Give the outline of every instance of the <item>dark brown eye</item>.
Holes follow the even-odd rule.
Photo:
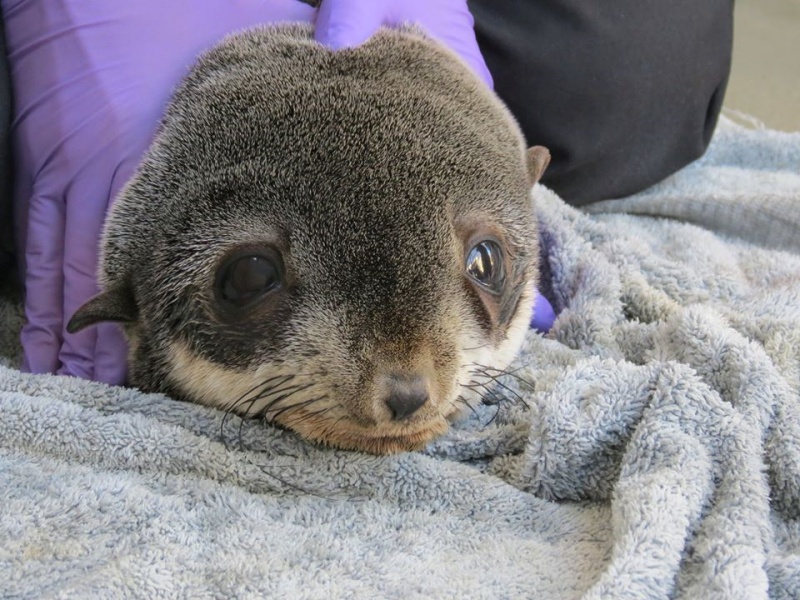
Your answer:
[[[492,240],[485,240],[474,246],[467,255],[466,264],[466,272],[472,279],[490,291],[499,293],[502,289],[505,275],[503,263],[503,255],[500,246]]]
[[[216,285],[218,296],[224,301],[238,307],[243,307],[280,286],[282,277],[282,266],[278,257],[265,254],[253,254],[249,255],[240,255],[226,262],[218,273]]]

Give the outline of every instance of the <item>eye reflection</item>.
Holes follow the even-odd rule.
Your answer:
[[[280,266],[275,258],[270,256],[254,254],[241,256],[227,262],[220,271],[217,278],[217,286],[219,297],[230,305],[242,307],[279,286],[281,282],[281,271]]]
[[[502,251],[498,244],[491,240],[485,240],[474,246],[470,251],[466,260],[466,272],[475,281],[492,291],[497,292],[501,291],[504,278],[503,256]]]

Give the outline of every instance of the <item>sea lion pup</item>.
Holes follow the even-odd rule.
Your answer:
[[[70,332],[106,320],[123,322],[130,342],[130,382],[144,391],[155,391],[282,425],[309,439],[344,448],[384,453],[418,449],[448,429],[448,419],[479,398],[482,386],[512,361],[528,329],[538,271],[537,232],[531,204],[531,189],[550,157],[542,147],[527,152],[518,126],[504,105],[455,55],[416,30],[381,31],[361,47],[334,52],[316,43],[310,27],[295,25],[256,29],[230,37],[202,56],[176,92],[150,150],[111,210],[104,233],[101,273],[102,293],[84,305],[69,323]]]

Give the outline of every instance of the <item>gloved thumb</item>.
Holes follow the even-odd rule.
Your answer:
[[[315,40],[335,50],[360,45],[369,39],[375,31],[383,25],[384,17],[384,8],[382,2],[376,1],[366,3],[358,0],[324,0],[321,5],[317,15],[315,27]]]

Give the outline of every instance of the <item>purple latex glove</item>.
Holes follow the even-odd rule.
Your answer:
[[[171,92],[198,54],[230,32],[259,24],[286,20],[314,22],[315,10],[297,0],[137,0],[130,2],[102,0],[2,0],[15,101],[13,129],[17,175],[15,198],[17,239],[25,273],[27,322],[21,334],[25,369],[34,372],[57,372],[114,383],[124,382],[126,345],[119,328],[108,323],[73,335],[65,333],[65,324],[79,306],[97,292],[96,273],[99,237],[109,203],[131,175],[148,145]]]
[[[551,329],[556,318],[555,312],[550,303],[542,294],[537,291],[530,327],[541,333],[546,333]]]
[[[316,40],[335,49],[356,46],[366,41],[381,26],[397,27],[406,23],[414,23],[420,26],[430,35],[454,51],[491,87],[492,78],[480,52],[474,32],[474,21],[465,0],[322,0],[316,23]]]

